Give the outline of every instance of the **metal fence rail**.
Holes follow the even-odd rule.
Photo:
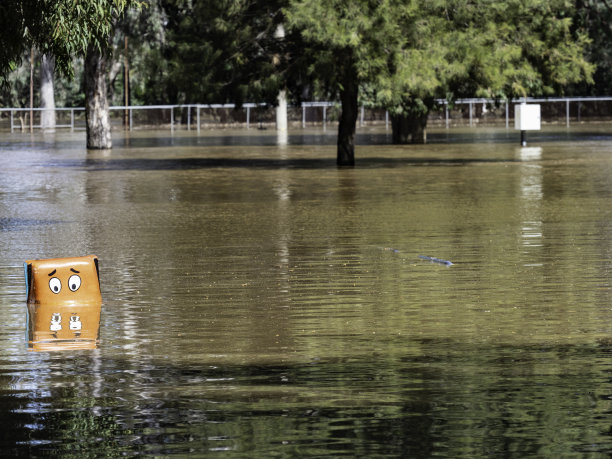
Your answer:
[[[612,96],[600,97],[572,97],[526,98],[507,100],[500,100],[481,98],[460,99],[450,102],[444,99],[437,99],[438,108],[430,114],[430,121],[443,123],[448,129],[452,123],[472,126],[490,112],[495,114],[491,117],[498,122],[503,121],[506,127],[510,127],[510,120],[513,119],[514,105],[522,102],[542,104],[544,108],[554,104],[564,104],[563,109],[549,110],[554,113],[554,119],[558,122],[564,118],[567,128],[571,123],[571,107],[576,107],[575,121],[581,121],[581,111],[590,104],[607,103],[604,117],[612,121]],[[257,113],[257,123],[272,123],[274,107],[261,103],[245,103],[238,107],[234,104],[196,104],[129,106],[111,106],[109,109],[116,125],[119,118],[115,113],[122,112],[127,115],[127,126],[131,131],[138,124],[134,117],[135,113],[144,118],[147,112],[158,110],[154,122],[141,121],[140,125],[147,126],[152,124],[169,126],[171,130],[180,125],[189,130],[193,128],[200,130],[202,126],[219,125],[221,121],[215,121],[215,116],[220,119],[223,114],[234,125],[245,125],[248,129],[253,122],[252,111]],[[329,121],[336,120],[340,110],[339,102],[322,101],[302,102],[300,106],[289,106],[290,120],[305,127],[310,123],[325,125]],[[69,122],[57,123],[56,128],[84,129],[85,124],[83,107],[62,107],[52,109],[59,113],[69,113]],[[11,133],[16,129],[15,115],[19,115],[23,125],[23,114],[40,117],[40,112],[51,109],[41,108],[0,108],[0,121],[8,116]],[[359,121],[361,127],[367,123],[384,123],[388,129],[390,116],[384,109],[368,108],[361,106]],[[31,126],[39,130],[42,126],[40,122]],[[204,120],[204,114],[209,118]],[[329,116],[330,110],[334,115]],[[544,114],[543,121],[547,121]]]
[[[595,102],[612,102],[612,96],[602,96],[600,97],[562,97],[540,98],[522,98],[503,101],[505,109],[505,125],[509,128],[510,112],[511,104],[516,104],[524,102],[529,103],[537,103],[541,104],[556,103],[565,103],[565,118],[566,126],[570,128],[570,103],[578,103],[578,120],[580,120],[580,106],[582,103]],[[469,109],[469,125],[473,127],[474,111],[475,104],[487,104],[494,105],[500,102],[494,99],[478,98],[473,98],[469,99],[460,99],[454,102],[453,105],[468,105]],[[444,99],[438,99],[437,102],[440,105],[445,107],[445,120],[448,127],[449,122],[449,102]],[[612,119],[612,111],[608,114]]]

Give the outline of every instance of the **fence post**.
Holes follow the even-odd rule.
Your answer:
[[[385,112],[385,129],[388,130],[389,118],[389,113],[387,109]]]
[[[570,103],[569,99],[566,99],[566,128],[569,128],[570,126]]]
[[[302,105],[302,128],[305,128],[306,126],[306,107],[303,103]]]
[[[509,127],[509,105],[508,100],[506,100],[505,105],[505,113],[506,129],[510,128]]]
[[[198,104],[197,109],[197,132],[200,133],[200,107]]]
[[[250,127],[250,106],[247,106],[246,109],[246,126],[248,130]]]
[[[71,132],[75,131],[74,130],[74,110],[73,107],[70,111],[70,122]]]
[[[174,118],[173,114],[174,112],[174,107],[171,107],[170,110],[170,121],[171,131],[175,130],[174,129],[174,122],[173,124]]]
[[[449,127],[449,114],[448,101],[445,101],[445,121],[446,129],[450,128]]]
[[[361,106],[360,121],[360,126],[361,128],[364,124],[364,106]]]
[[[188,106],[187,109],[187,130],[190,130],[190,124],[191,120],[190,109],[192,107]]]
[[[129,108],[129,130],[132,131],[133,127],[133,111],[131,105]]]
[[[471,101],[469,103],[469,126],[472,127],[472,113],[473,105]]]
[[[11,133],[13,133],[14,127],[14,123],[13,112],[14,111],[10,110],[10,119]]]
[[[326,116],[327,107],[325,104],[323,107],[323,123],[324,127],[326,126],[327,114]]]

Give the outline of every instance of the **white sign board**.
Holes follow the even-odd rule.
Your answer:
[[[519,105],[515,105],[515,129],[523,131],[532,130],[541,130],[541,121],[540,104],[521,104]]]

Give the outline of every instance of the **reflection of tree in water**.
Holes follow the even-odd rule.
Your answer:
[[[94,451],[102,455],[126,453],[171,454],[222,448],[238,453],[261,454],[273,450],[282,454],[321,455],[349,454],[362,457],[381,455],[425,457],[434,454],[478,456],[511,454],[553,456],[567,452],[572,444],[578,450],[606,451],[608,423],[604,422],[608,412],[606,366],[591,366],[594,352],[596,361],[605,362],[610,351],[608,346],[473,346],[447,340],[428,340],[416,343],[422,350],[388,356],[381,354],[364,357],[313,360],[303,364],[203,365],[181,366],[150,360],[101,360],[94,372],[87,373],[88,358],[50,362],[50,368],[39,367],[27,378],[39,378],[48,391],[5,392],[1,399],[4,452],[19,454],[75,454]],[[4,376],[2,386],[7,389],[13,381]]]
[[[317,362],[297,366],[266,365],[184,368],[150,362],[135,365],[132,361],[105,360],[95,375],[81,374],[85,362],[67,369],[63,362],[64,377],[41,375],[50,389],[43,394],[32,392],[15,397],[4,397],[2,414],[6,417],[5,444],[15,445],[14,454],[72,454],[95,451],[99,455],[139,452],[154,454],[186,453],[192,448],[199,450],[227,448],[239,451],[264,451],[274,448],[297,453],[331,454],[353,452],[359,454],[394,452],[406,447],[406,441],[388,443],[390,439],[398,439],[397,421],[413,434],[422,430],[422,418],[418,424],[407,426],[394,402],[380,404],[372,398],[371,381],[384,384],[388,370],[381,371],[367,362]],[[90,382],[99,377],[100,393],[92,393]],[[75,385],[69,381],[76,377],[80,383]]]

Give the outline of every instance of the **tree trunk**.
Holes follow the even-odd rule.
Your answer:
[[[392,117],[392,139],[394,144],[405,144],[409,143],[418,144],[422,144],[426,143],[426,128],[428,115],[428,111],[424,113],[412,114],[396,115]]]
[[[87,149],[112,149],[111,130],[107,92],[106,75],[107,60],[106,56],[90,44],[87,51],[84,68],[85,86],[86,121],[87,139]]]
[[[55,131],[56,123],[56,119],[54,95],[54,57],[46,54],[41,55],[40,80],[40,106],[43,110],[41,112],[41,129]]]
[[[345,76],[342,82],[343,86],[340,93],[341,105],[341,111],[338,130],[337,149],[337,166],[354,166],[355,162],[354,151],[354,141],[358,111],[358,85],[357,76],[351,63],[350,62],[345,70]]]
[[[124,64],[123,68],[124,72],[123,76],[124,98],[124,106],[127,107],[130,105],[129,100],[130,102],[129,71],[129,63],[128,42],[128,38],[127,34],[124,38]],[[129,127],[129,109],[125,107],[124,112],[124,126],[127,130]]]
[[[30,133],[34,132],[33,131],[33,119],[34,97],[34,48],[32,47],[30,51],[30,109],[29,113]]]
[[[287,131],[288,127],[287,110],[287,91],[284,89],[280,90],[277,98],[278,104],[276,108],[276,129],[279,131]]]

